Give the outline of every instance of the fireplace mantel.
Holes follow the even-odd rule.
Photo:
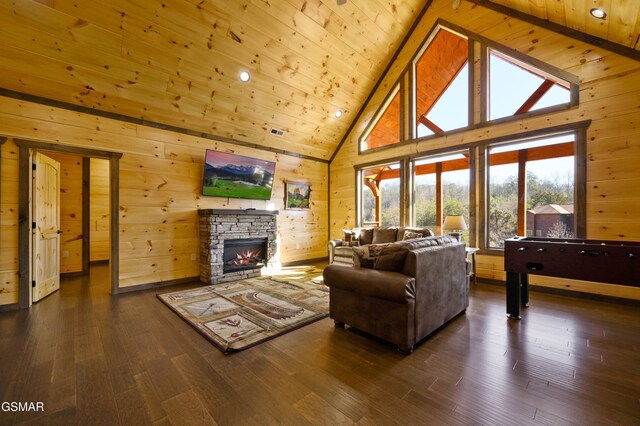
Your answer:
[[[198,209],[198,216],[219,215],[278,215],[279,211],[248,209]]]
[[[242,210],[236,209],[198,209],[200,228],[200,280],[209,284],[215,284],[259,276],[262,268],[246,269],[241,271],[225,272],[223,256],[225,240],[232,240],[258,238],[265,238],[267,248],[266,269],[277,269],[280,264],[279,260],[277,230],[277,219],[278,211],[246,209]]]

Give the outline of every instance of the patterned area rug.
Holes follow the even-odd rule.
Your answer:
[[[224,352],[239,351],[318,320],[327,317],[329,309],[329,292],[327,287],[322,284],[322,269],[310,267],[285,268],[276,275],[260,277],[163,294],[157,294],[158,298]]]

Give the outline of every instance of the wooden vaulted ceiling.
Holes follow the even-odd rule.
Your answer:
[[[349,0],[341,6],[330,0],[0,0],[0,89],[4,95],[26,94],[63,105],[68,104],[272,148],[327,161],[339,145],[407,33],[427,4],[424,0]],[[637,49],[640,30],[640,2],[625,0],[562,1],[556,0],[467,0],[482,5],[493,6],[601,38],[626,48]],[[604,5],[609,15],[608,20],[596,21],[588,16],[589,8]],[[237,77],[241,70],[250,71],[252,80],[242,84]],[[285,130],[283,137],[270,135],[270,128]],[[344,114],[339,120],[333,115],[339,108]]]
[[[355,115],[390,61],[406,33],[424,7],[424,0],[404,0],[399,4],[382,0],[351,0],[341,6],[334,0],[77,0],[2,0],[0,5],[0,84],[2,88],[246,142],[285,150],[320,159],[330,158]],[[247,83],[239,82],[240,70],[249,70],[252,79]],[[283,137],[270,135],[270,128],[286,131]],[[344,110],[343,118],[335,118],[335,110]]]

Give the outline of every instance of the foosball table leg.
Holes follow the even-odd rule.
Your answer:
[[[520,284],[520,306],[523,307],[528,307],[529,297],[529,291],[528,274],[519,274]]]
[[[510,319],[515,319],[520,320],[521,290],[521,282],[519,273],[511,272],[506,272],[506,300],[507,314]]]

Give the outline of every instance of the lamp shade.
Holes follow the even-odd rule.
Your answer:
[[[443,229],[448,230],[464,230],[468,229],[465,221],[463,215],[450,215],[445,218],[443,225]]]

